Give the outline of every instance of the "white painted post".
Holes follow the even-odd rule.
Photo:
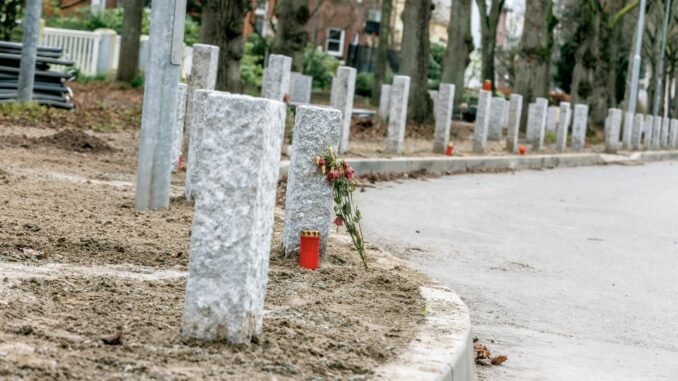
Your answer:
[[[172,141],[174,128],[176,121],[176,100],[183,45],[186,0],[156,0],[152,9],[148,67],[146,72],[140,141],[138,159],[136,191],[136,208],[142,210],[168,207],[171,175]]]
[[[200,195],[196,199],[192,230],[188,275],[181,336],[186,339],[213,340],[225,340],[233,344],[249,343],[252,337],[262,333],[263,309],[273,228],[279,162],[286,111],[283,102],[234,94],[210,92],[204,111],[204,136],[202,148],[206,165],[199,183]]]
[[[438,153],[445,153],[449,143],[450,127],[452,120],[452,116],[455,91],[455,86],[451,84],[441,83],[437,94],[438,98],[436,102],[436,116],[434,138],[433,152]]]
[[[286,254],[295,254],[299,252],[300,242],[300,235],[303,230],[316,230],[320,232],[320,255],[324,256],[326,252],[329,229],[333,212],[333,198],[332,187],[316,166],[314,158],[331,147],[336,151],[340,135],[342,116],[339,110],[310,106],[298,106],[296,112],[295,126],[293,134],[293,149],[288,174],[285,207],[285,220],[283,236],[283,245]]]

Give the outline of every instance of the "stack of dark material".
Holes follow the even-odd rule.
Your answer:
[[[75,107],[71,102],[72,91],[64,83],[75,78],[76,72],[73,68],[74,62],[62,59],[62,48],[38,47],[34,85],[33,100],[38,104],[71,110]],[[0,41],[0,103],[9,103],[16,102],[17,96],[17,89],[21,58],[22,44]],[[64,66],[70,69],[63,72],[49,70],[51,64]]]

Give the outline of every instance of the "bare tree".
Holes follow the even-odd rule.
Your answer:
[[[139,57],[139,52],[144,0],[123,0],[123,28],[121,34],[121,41],[119,58],[116,79],[122,82],[130,82],[138,75]]]
[[[465,71],[470,62],[470,54],[473,50],[473,40],[471,30],[471,10],[472,0],[454,0],[451,7],[450,20],[447,30],[448,36],[448,41],[445,53],[442,77],[441,82],[454,84],[456,89],[455,104],[461,103],[464,87],[464,77]]]
[[[386,73],[388,54],[389,41],[390,25],[390,21],[392,9],[392,0],[382,0],[381,17],[377,54],[374,72],[374,79],[372,93],[373,102],[378,102],[381,96],[381,86],[383,83]]]
[[[432,102],[428,93],[429,50],[430,46],[429,33],[429,24],[432,12],[432,0],[406,0],[404,9],[401,15],[403,23],[403,32],[400,62],[400,73],[411,77],[408,112],[409,118],[416,123],[425,123],[433,120],[432,109]]]
[[[492,80],[492,90],[495,90],[495,65],[494,61],[495,57],[496,38],[499,21],[505,0],[476,0],[480,13],[481,34],[482,48],[481,46],[482,62],[482,68],[483,80]]]
[[[204,43],[219,46],[219,65],[217,75],[216,89],[218,90],[238,93],[242,92],[242,82],[240,78],[240,61],[244,53],[243,29],[245,16],[251,9],[251,0],[206,0],[203,5],[202,16],[202,24],[200,32],[200,41]]]
[[[278,20],[276,30],[276,34],[272,49],[273,53],[289,56],[293,59],[292,70],[301,72],[303,70],[304,56],[304,50],[308,41],[308,33],[305,26],[311,16],[308,6],[308,0],[279,0],[275,8],[275,14]],[[316,10],[323,4],[320,0],[316,6]]]

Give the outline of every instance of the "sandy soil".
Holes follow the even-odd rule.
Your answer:
[[[328,255],[317,272],[300,270],[293,259],[280,258],[282,210],[277,212],[266,305],[263,335],[248,346],[231,346],[224,343],[203,344],[181,341],[180,328],[193,206],[180,199],[182,174],[174,175],[170,208],[155,212],[136,212],[133,207],[133,183],[136,164],[135,149],[138,138],[136,131],[93,134],[112,149],[84,150],[60,144],[59,139],[45,138],[57,131],[0,124],[0,323],[0,379],[44,380],[49,379],[361,379],[368,378],[372,369],[397,355],[413,338],[424,317],[424,305],[417,287],[428,282],[423,276],[398,264],[377,248],[369,245],[370,270],[364,271],[346,236],[332,235]]]

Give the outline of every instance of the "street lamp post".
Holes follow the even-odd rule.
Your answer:
[[[636,41],[634,53],[632,71],[631,90],[630,97],[627,109],[631,113],[635,114],[638,95],[638,85],[640,72],[641,58],[640,54],[642,45],[642,39],[644,27],[645,12],[646,6],[646,0],[640,0],[640,10],[636,34]]]
[[[666,46],[667,32],[670,15],[671,6],[672,0],[665,0],[666,4],[665,14],[663,26],[661,45],[659,68],[656,74],[656,82],[654,98],[653,105],[653,117],[656,118],[659,112],[659,108],[660,96],[663,91],[662,88],[663,81],[664,63],[664,59]]]

